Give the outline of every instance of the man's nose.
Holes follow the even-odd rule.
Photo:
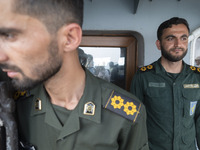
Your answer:
[[[1,45],[0,43],[0,63],[4,62],[8,60],[8,57],[4,51],[2,46]]]
[[[176,46],[174,47],[179,47],[181,44],[181,40],[180,39],[176,39],[174,45]]]

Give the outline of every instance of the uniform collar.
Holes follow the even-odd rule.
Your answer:
[[[156,62],[155,61],[153,65],[155,66],[155,72],[158,74],[163,74],[163,73],[167,71],[164,69],[164,68],[161,64],[161,58],[159,58]],[[183,74],[188,74],[193,70],[189,69],[189,66],[183,61],[183,68],[181,72],[181,74],[185,75]]]
[[[80,118],[83,118],[91,121],[96,123],[100,123],[101,121],[101,109],[102,105],[101,96],[101,88],[99,84],[97,79],[88,71],[86,69],[86,83],[83,95],[80,101],[75,109],[70,113],[69,117],[63,127],[62,125],[61,125],[57,117],[49,100],[48,95],[43,85],[40,85],[36,88],[30,91],[30,94],[34,95],[32,100],[33,100],[31,113],[31,117],[36,117],[39,115],[45,115],[44,118],[45,123],[46,123],[54,128],[58,131],[59,137],[58,135],[58,140],[63,138],[78,131],[81,128],[80,123]],[[86,115],[82,112],[84,112],[84,105],[89,102],[92,102],[95,106],[95,111],[94,115]],[[42,109],[40,110],[35,109],[35,104],[37,99],[41,100]]]
[[[102,90],[99,82],[87,69],[85,70],[86,74],[86,83],[83,95],[78,105],[79,115],[82,119],[83,118],[96,122],[96,123],[100,123],[101,121],[101,117],[102,99],[102,94],[101,96]],[[95,106],[95,114],[93,115],[86,115],[82,112],[84,112],[84,105],[89,102],[92,102]]]
[[[30,95],[33,95],[32,104],[31,116],[33,116],[41,114],[46,112],[46,110],[48,103],[49,99],[48,101],[47,95],[45,89],[42,84],[36,87],[32,90],[30,91]],[[38,99],[41,103],[41,110],[39,110],[35,107],[37,107],[37,103]]]
[[[101,109],[102,105],[101,94],[101,87],[100,87],[97,79],[87,70],[85,70],[86,76],[86,82],[84,91],[83,95],[80,100],[79,103],[76,108],[72,111],[74,113],[71,113],[77,117],[85,118],[86,119],[99,123],[101,122]],[[47,120],[49,116],[51,120],[54,116],[56,119],[55,113],[53,113],[53,109],[49,100],[48,95],[43,85],[40,85],[34,89],[30,91],[30,94],[33,95],[33,101],[32,105],[31,116],[40,115],[38,114],[46,113],[46,118]],[[95,111],[94,115],[86,115],[82,112],[84,112],[84,105],[89,102],[92,102],[95,106]],[[37,110],[36,107],[36,101],[40,99],[42,108],[41,110]],[[54,126],[59,126],[56,122]],[[50,117],[49,115],[50,113]]]

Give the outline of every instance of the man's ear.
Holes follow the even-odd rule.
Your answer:
[[[156,45],[159,50],[161,50],[161,42],[158,40],[156,40]]]
[[[59,38],[63,49],[65,52],[70,51],[76,50],[79,45],[80,45],[82,38],[82,31],[81,27],[77,24],[76,23],[73,23],[66,25],[62,27],[59,34],[62,36]]]

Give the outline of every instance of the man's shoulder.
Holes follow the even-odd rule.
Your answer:
[[[35,108],[39,105],[37,103],[38,99],[37,101],[38,98],[34,99],[40,89],[41,89],[40,86],[35,87],[34,89],[28,90],[19,90],[14,93],[13,97],[16,102],[16,105],[19,112],[21,108],[24,111],[29,111],[30,108],[34,106]]]
[[[109,111],[115,115],[118,115],[132,122],[137,122],[139,119],[140,118],[146,114],[144,114],[145,109],[144,106],[140,100],[135,96],[129,92],[116,86],[112,84],[106,83],[105,82],[102,86],[103,107],[104,109]]]
[[[200,67],[196,67],[191,65],[186,64],[187,68],[193,72],[191,73],[195,73],[200,75]]]
[[[32,101],[33,97],[30,93],[30,91],[26,90],[22,90],[24,91],[16,91],[13,96],[14,100],[16,101],[16,105],[18,110],[20,109],[27,110],[31,107],[33,100]]]
[[[14,100],[18,100],[28,97],[30,95],[28,90],[19,90],[15,91],[13,96]]]
[[[155,71],[156,66],[156,62],[155,62],[153,63],[152,63],[148,65],[140,67],[139,67],[137,72],[142,73],[150,72]]]
[[[15,100],[19,101],[23,101],[25,98],[26,102],[28,98],[29,99],[33,97],[33,96],[38,94],[38,92],[39,94],[41,90],[45,90],[43,89],[43,85],[41,84],[40,84],[39,85],[33,88],[34,89],[24,90],[16,90],[13,96]]]

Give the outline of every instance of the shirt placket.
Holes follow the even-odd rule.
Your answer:
[[[174,109],[173,107],[174,115],[174,124],[173,131],[174,129],[173,145],[173,150],[177,150],[180,149],[179,142],[180,144],[181,136],[181,122],[183,107],[183,102],[181,94],[182,84],[183,80],[182,75],[181,73],[173,83],[172,88],[173,86],[173,103]]]

